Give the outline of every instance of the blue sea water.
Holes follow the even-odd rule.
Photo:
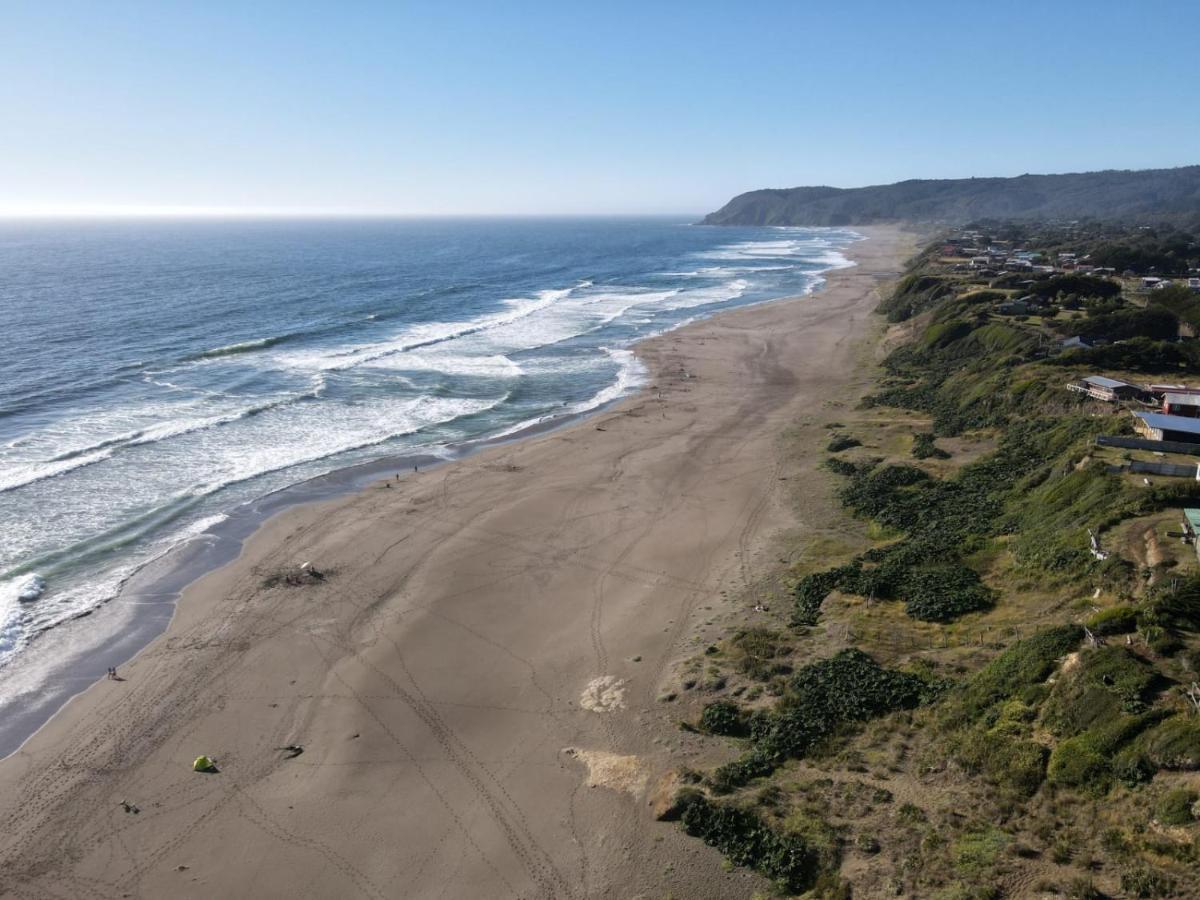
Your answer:
[[[552,417],[592,409],[633,390],[643,373],[629,347],[633,342],[719,310],[813,290],[856,234],[834,229],[695,227],[675,219],[600,219],[0,223],[0,315],[7,334],[0,372],[0,667],[12,662],[40,634],[108,601],[135,570],[217,524],[235,505],[325,472],[384,456],[429,452]]]

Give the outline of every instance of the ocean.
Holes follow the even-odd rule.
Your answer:
[[[812,291],[857,235],[838,229],[695,227],[677,218],[585,219],[11,222],[0,224],[0,316],[8,334],[0,371],[0,704],[31,685],[12,676],[23,655],[59,626],[98,628],[83,616],[106,605],[133,573],[179,546],[202,540],[234,511],[252,500],[337,469],[396,455],[448,456],[462,443],[597,408],[635,389],[644,374],[629,345],[718,310]]]

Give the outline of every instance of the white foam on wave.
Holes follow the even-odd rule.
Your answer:
[[[476,355],[407,353],[400,356],[378,361],[372,365],[378,367],[409,371],[431,371],[452,375],[464,375],[495,378],[517,378],[523,374],[523,368],[503,354],[484,354]]]
[[[315,462],[377,445],[389,440],[491,410],[509,398],[506,393],[494,398],[464,398],[423,396],[332,408],[306,419],[309,426],[290,415],[275,421],[263,420],[252,430],[244,432],[237,443],[221,442],[206,448],[212,465],[205,477],[210,479],[196,489],[208,493],[273,472]]]
[[[664,272],[659,274],[670,277],[705,278],[717,278],[766,272],[792,271],[796,269],[798,265],[747,265],[745,266],[706,266],[693,270],[677,272]]]
[[[49,462],[20,464],[7,467],[0,475],[0,493],[10,491],[108,459],[113,455],[113,449],[105,449],[87,453],[83,453],[64,459]]]
[[[210,415],[194,415],[201,407],[196,403],[151,405],[141,408],[111,410],[103,416],[63,420],[52,430],[24,435],[19,446],[34,451],[44,447],[50,458],[5,460],[0,453],[0,494],[108,460],[123,449],[150,445],[203,430],[230,424],[290,404],[319,398],[325,390],[325,377],[318,372],[308,391],[278,394],[264,401],[247,403],[236,399],[232,409]],[[113,434],[113,426],[141,420],[151,424]],[[228,402],[228,395],[212,392]]]
[[[33,573],[17,586],[17,600],[20,602],[31,602],[38,599],[44,593],[46,584],[45,579],[36,573]]]
[[[599,407],[616,400],[630,393],[644,382],[647,369],[633,351],[622,348],[600,347],[618,366],[614,382],[603,388],[590,398],[575,404],[570,408],[572,413],[580,414]]]
[[[281,410],[289,421],[256,423],[255,435],[244,435],[238,442],[220,441],[210,447],[215,465],[207,482],[196,485],[179,497],[184,512],[198,500],[229,486],[281,470],[326,459],[492,409],[507,400],[507,394],[491,398],[440,398],[426,396],[377,404],[369,408],[351,405],[334,414],[312,419],[314,428],[299,428],[290,411]],[[19,605],[16,596],[28,581],[28,573],[14,575],[0,582],[0,661],[40,632],[66,622],[110,600],[133,573],[172,548],[204,532],[226,517],[222,513],[200,518],[152,539],[150,546],[115,566],[109,564],[85,577],[67,577],[68,583],[36,604]],[[122,524],[107,538],[87,540],[81,550],[87,557],[55,558],[55,566],[71,568],[90,558],[103,558],[116,546],[130,546],[161,529],[162,523],[178,516],[177,503],[148,514],[140,521]],[[195,436],[203,442],[211,437],[200,431]],[[324,420],[325,428],[314,426]]]
[[[751,286],[748,280],[739,278],[708,288],[695,289],[682,292],[661,308],[668,310],[689,309],[712,304],[726,302],[742,297]]]
[[[201,536],[228,518],[226,514],[218,513],[201,517],[157,538],[137,557],[88,576],[51,593],[39,594],[37,603],[20,602],[15,593],[31,576],[19,576],[0,581],[0,667],[37,634],[76,618],[114,599],[127,580],[140,569],[160,559],[167,553]],[[45,581],[34,574],[32,578],[40,580],[44,591]]]
[[[533,298],[515,298],[504,301],[506,309],[471,319],[457,321],[425,323],[407,327],[390,340],[378,343],[354,346],[331,351],[296,352],[276,356],[277,361],[284,366],[317,369],[327,371],[342,371],[378,362],[389,357],[513,324],[555,304],[578,290],[591,285],[586,281],[564,289],[549,289],[537,292]]]
[[[803,257],[809,259],[834,246],[831,240],[819,237],[805,237],[764,241],[743,241],[721,246],[713,250],[698,252],[697,258],[723,261],[762,260],[770,260]]]

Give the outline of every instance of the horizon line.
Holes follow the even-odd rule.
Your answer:
[[[116,205],[112,206],[0,208],[0,221],[134,219],[402,219],[529,218],[660,217],[694,218],[705,216],[703,212],[660,211],[654,212],[607,211],[603,212],[506,212],[490,211],[460,212],[363,210],[330,208],[163,206]]]

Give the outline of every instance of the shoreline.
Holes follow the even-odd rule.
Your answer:
[[[875,228],[846,252],[859,266],[830,271],[817,293],[729,310],[635,345],[652,374],[640,392],[545,433],[506,440],[400,482],[288,509],[262,523],[232,561],[187,586],[167,629],[129,663],[119,686],[101,681],[74,698],[0,767],[7,837],[0,839],[0,871],[17,885],[115,896],[133,886],[154,895],[198,896],[310,892],[391,897],[401,883],[418,897],[446,888],[457,894],[588,896],[601,884],[638,888],[663,873],[658,855],[700,852],[677,834],[652,847],[645,815],[629,815],[655,774],[681,762],[659,742],[670,713],[655,697],[686,646],[698,606],[745,579],[747,558],[789,520],[779,486],[778,433],[855,376],[853,355],[879,281],[897,273],[904,240],[894,228]],[[717,896],[725,877],[708,857],[684,877],[691,897]],[[329,575],[321,584],[288,585],[279,579],[310,559]],[[200,752],[218,759],[220,776],[195,776],[187,767]],[[289,764],[274,748],[302,743],[305,753]],[[125,797],[143,809],[126,819],[115,803]],[[622,764],[633,768],[618,785],[609,776]]]
[[[581,411],[560,413],[516,425],[512,430],[468,439],[434,448],[441,453],[423,452],[383,457],[343,466],[272,491],[229,509],[222,521],[145,562],[121,583],[116,595],[38,636],[28,650],[34,661],[18,660],[24,690],[6,702],[0,699],[0,762],[16,752],[75,698],[102,679],[108,668],[125,666],[170,628],[179,600],[190,585],[239,558],[246,544],[271,518],[299,506],[350,497],[398,470],[406,477],[410,466],[419,465],[424,471],[456,463],[488,448],[523,440],[573,426],[640,396],[647,384],[640,384],[632,391]],[[847,261],[816,272],[822,280],[805,294],[787,295],[720,310],[705,318],[695,319],[640,339],[626,348],[636,354],[641,345],[737,311],[771,304],[801,301],[823,290],[830,274],[855,265],[847,254],[863,238],[859,238],[837,254]],[[101,649],[94,646],[101,636],[65,634],[79,621],[97,615],[118,615],[125,604],[156,608],[110,631],[111,642]],[[62,650],[74,641],[88,644],[76,652]]]

